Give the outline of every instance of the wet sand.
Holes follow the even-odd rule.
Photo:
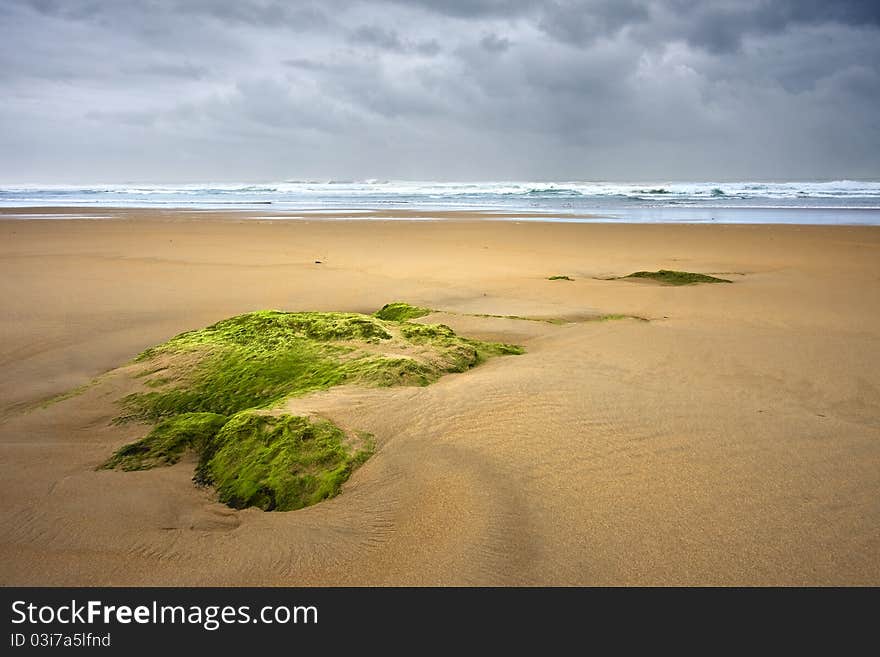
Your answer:
[[[880,227],[564,224],[497,221],[455,212],[438,221],[247,219],[272,214],[76,209],[76,213],[115,219],[21,220],[2,215],[65,214],[65,209],[0,211],[0,584],[17,585],[732,584],[880,584]],[[295,512],[232,511],[190,483],[193,461],[143,472],[94,471],[115,449],[145,433],[143,425],[111,426],[125,382],[110,375],[78,395],[45,406],[40,403],[117,367],[148,346],[231,315],[258,309],[373,311],[394,299],[447,311],[419,320],[444,322],[466,336],[523,344],[526,354],[496,359],[423,388],[340,388],[288,402],[290,411],[320,414],[343,427],[373,432],[379,449],[332,500]],[[678,287],[604,278],[663,268],[717,274],[735,283]],[[563,324],[472,316],[466,313],[556,318]],[[651,320],[589,321],[604,313],[634,314]],[[569,275],[575,281],[547,281],[550,275]]]

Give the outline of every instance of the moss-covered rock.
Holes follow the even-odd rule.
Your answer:
[[[731,283],[732,281],[704,274],[671,270],[660,270],[658,271],[641,271],[630,274],[621,278],[636,278],[653,280],[668,285],[688,285],[702,283]]]
[[[374,316],[382,320],[400,322],[406,321],[430,314],[433,310],[428,308],[413,306],[403,302],[393,302],[383,306]]]
[[[120,420],[155,421],[182,413],[210,412],[228,416],[245,409],[270,405],[283,399],[347,383],[365,385],[426,385],[447,372],[458,372],[476,365],[489,356],[522,352],[518,347],[461,338],[447,326],[414,324],[403,320],[382,320],[372,316],[349,313],[287,313],[275,311],[261,311],[234,317],[200,330],[184,333],[142,353],[137,359],[163,375],[144,382],[151,390],[130,395],[123,399],[124,413]],[[413,351],[412,357],[401,357],[400,352]]]
[[[159,465],[171,465],[178,462],[185,452],[192,449],[200,453],[227,421],[227,416],[211,413],[184,413],[162,421],[144,438],[121,448],[107,461],[103,464],[103,468],[119,468],[126,471],[149,469]]]
[[[336,495],[353,470],[372,454],[372,442],[364,441],[359,447],[348,444],[345,434],[329,421],[312,422],[307,418],[289,415],[273,416],[247,410],[231,418],[214,439],[211,450],[203,454],[199,468],[204,474],[203,480],[214,485],[221,501],[234,508],[257,507],[267,511],[286,511],[304,507]]]

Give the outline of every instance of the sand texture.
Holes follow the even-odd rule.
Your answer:
[[[755,584],[880,585],[880,227],[563,224],[497,221],[447,213],[442,221],[248,219],[248,213],[100,210],[106,220],[0,220],[0,585],[540,585]],[[333,499],[287,514],[232,510],[192,483],[193,459],[143,472],[95,471],[115,449],[146,434],[148,426],[110,424],[130,383],[116,370],[148,346],[233,315],[260,309],[372,312],[394,299],[439,310],[419,322],[443,322],[467,337],[523,345],[526,354],[499,358],[424,387],[362,388],[345,386],[287,401],[286,409],[375,435],[376,451]],[[640,270],[698,271],[734,282],[666,287],[650,280],[605,280]],[[66,399],[44,402],[101,376],[95,384]],[[552,322],[477,316],[486,314],[558,320]],[[596,319],[607,314],[629,315],[649,319]]]

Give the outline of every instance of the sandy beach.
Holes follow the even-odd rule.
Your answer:
[[[441,221],[415,221],[438,213],[399,215],[398,220],[248,219],[272,214],[78,209],[79,214],[114,215],[113,219],[25,220],[3,216],[68,210],[0,210],[0,363],[0,585],[880,585],[880,228],[839,226],[629,225],[491,221],[469,214],[445,213]],[[331,500],[293,512],[234,511],[191,483],[193,460],[142,472],[95,471],[116,448],[147,433],[143,424],[112,425],[125,386],[108,376],[74,396],[44,403],[122,365],[151,345],[233,315],[260,309],[372,312],[394,299],[439,310],[419,321],[447,324],[464,336],[523,345],[525,355],[498,358],[425,387],[361,388],[344,386],[289,401],[286,407],[375,435],[378,450]],[[681,269],[723,276],[734,284],[671,287],[649,281],[605,280],[637,270]],[[647,318],[594,321],[606,313]],[[514,315],[556,322],[473,316]]]

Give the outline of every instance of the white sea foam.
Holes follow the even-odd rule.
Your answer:
[[[859,223],[880,223],[880,182],[851,180],[784,182],[744,181],[647,181],[643,182],[525,181],[473,182],[399,181],[333,181],[292,181],[252,183],[122,184],[80,185],[0,185],[0,207],[48,206],[111,207],[159,207],[198,210],[223,209],[260,209],[268,211],[350,212],[381,208],[415,208],[430,210],[462,209],[513,212],[542,212],[563,216],[577,214],[603,214],[612,218],[622,216],[645,222],[643,210],[662,209],[667,216],[681,207],[681,215],[691,216],[693,208],[702,209],[704,220],[712,220],[712,210],[761,210],[767,214],[798,209],[833,219],[835,211],[842,216],[850,209],[862,209],[873,216],[859,219]]]

